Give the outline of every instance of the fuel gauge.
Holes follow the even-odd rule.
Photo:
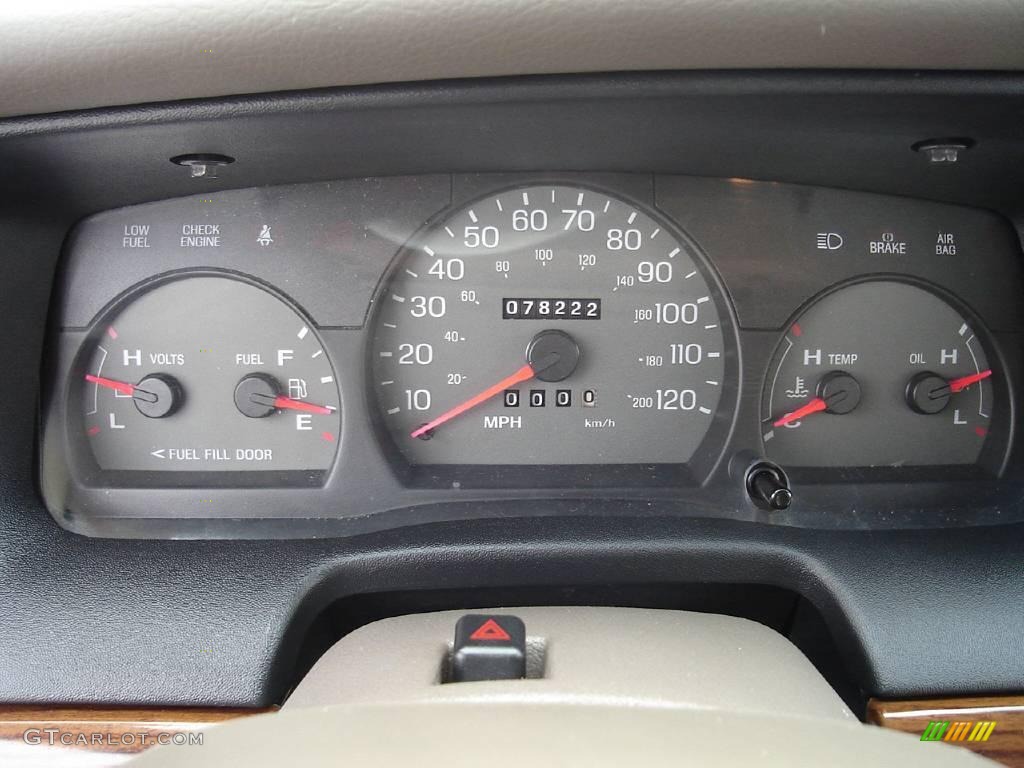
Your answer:
[[[255,284],[227,276],[205,274],[159,282],[114,311],[99,325],[82,358],[82,367],[72,384],[72,396],[81,404],[68,428],[100,472],[248,473],[274,471],[301,472],[303,481],[322,476],[334,460],[340,426],[339,392],[332,366],[313,326],[283,300]]]
[[[1002,417],[996,404],[993,369],[979,335],[981,330],[947,302],[923,287],[892,280],[858,282],[828,293],[807,308],[792,322],[770,365],[762,402],[762,434],[766,455],[783,466],[832,467],[937,466],[977,464],[989,438],[992,420]]]

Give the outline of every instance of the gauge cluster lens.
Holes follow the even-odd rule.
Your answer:
[[[98,336],[87,351],[82,378],[73,385],[80,388],[81,421],[74,426],[98,468],[105,471],[191,472],[324,471],[332,465],[340,432],[339,392],[332,367],[315,330],[289,306],[265,290],[241,280],[217,276],[196,276],[159,283],[113,313],[97,332]]]
[[[995,213],[907,199],[735,179],[568,173],[562,175],[466,174],[348,180],[218,192],[107,211],[80,222],[67,239],[66,267],[57,284],[40,401],[39,485],[49,510],[62,526],[91,535],[345,535],[413,522],[525,514],[697,515],[826,528],[989,524],[1022,518],[1016,382],[1024,378],[1021,246],[1013,227]]]
[[[695,247],[638,206],[600,192],[568,186],[536,186],[510,190],[475,201],[429,229],[400,258],[378,297],[370,352],[373,389],[388,433],[410,464],[517,465],[687,463],[703,441],[719,409],[725,383],[728,334],[723,301]]]
[[[994,418],[998,418],[993,390],[993,370],[974,326],[944,300],[923,288],[896,281],[867,281],[841,288],[816,301],[791,324],[770,365],[762,410],[763,441],[767,455],[783,466],[862,467],[952,465],[977,463]]]

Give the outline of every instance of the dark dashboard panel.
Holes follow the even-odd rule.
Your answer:
[[[408,527],[343,538],[283,541],[158,541],[160,521],[141,520],[132,541],[80,537],[54,524],[41,500],[35,469],[36,414],[29,401],[41,385],[39,370],[61,242],[81,217],[120,206],[236,188],[352,177],[468,171],[619,170],[762,179],[900,195],[991,209],[1018,225],[1023,220],[1018,184],[1024,156],[1017,127],[1024,81],[1010,74],[788,72],[548,78],[374,88],[183,103],[49,116],[0,123],[0,153],[8,182],[0,191],[1,293],[8,326],[0,450],[0,595],[2,601],[0,698],[7,701],[264,705],[279,700],[287,691],[303,638],[326,607],[353,595],[448,590],[454,607],[466,605],[459,588],[516,586],[500,602],[528,599],[515,590],[533,588],[564,602],[572,585],[667,584],[683,595],[702,584],[772,584],[794,591],[818,607],[845,654],[853,678],[862,691],[887,698],[984,691],[1018,691],[1023,674],[1019,610],[1022,524],[915,530],[828,531],[666,515],[663,504],[617,499],[530,499],[461,504],[456,522],[449,504],[389,512]],[[915,141],[936,136],[970,136],[977,142],[961,164],[933,168],[909,148]],[[192,151],[226,152],[239,159],[219,180],[194,181],[166,158]],[[961,504],[941,489],[924,498],[916,488],[891,482],[879,490],[894,498],[910,493],[924,517],[950,522]],[[323,525],[296,518],[280,524],[292,535],[324,535]],[[744,387],[758,390],[766,364],[746,359]],[[688,509],[722,512],[721,497],[689,501]],[[1016,514],[1020,501],[1011,495],[990,521]],[[193,520],[191,536],[219,535],[202,520]],[[141,510],[161,494],[140,493],[131,506]],[[268,535],[249,519],[235,529]],[[1007,356],[1021,345],[1001,344]]]
[[[535,515],[552,499],[615,499],[660,513],[829,528],[963,526],[1018,520],[1019,471],[1007,462],[1016,420],[1010,384],[1021,375],[1017,340],[1024,329],[1019,251],[1011,226],[990,212],[894,197],[749,180],[634,174],[537,173],[378,178],[219,192],[105,212],[81,222],[68,242],[57,300],[50,372],[56,377],[44,408],[43,488],[51,510],[65,526],[94,535],[294,536],[353,533],[428,519],[491,515],[483,501],[529,499]],[[220,320],[196,321],[193,336],[170,333],[171,310],[126,334],[124,308],[194,275],[248,282],[278,295],[301,316],[284,336],[262,311],[230,350],[216,349],[217,328],[248,312],[243,299]],[[938,297],[938,304],[913,316],[903,297],[840,321],[851,329],[879,318],[882,329],[845,347],[809,348],[788,396],[762,402],[779,377],[772,352],[803,332],[794,319],[823,297],[863,281],[866,299],[893,291]],[[582,344],[584,368],[508,389],[432,439],[412,441],[387,426],[404,409],[414,438],[429,428],[430,395],[453,402],[515,366],[516,348],[537,331]],[[193,432],[180,428],[181,415],[159,421],[104,377],[103,362],[129,376],[167,369],[146,381],[179,387],[173,357],[215,364],[183,400],[193,411],[228,365],[241,387],[263,385],[279,407],[248,413],[238,399],[193,417]],[[779,461],[794,486],[789,509],[766,509],[748,494],[747,469],[796,434],[782,416],[838,375],[867,388],[865,405],[831,409],[815,421],[822,460]],[[914,414],[901,399],[880,407],[888,380],[882,356],[900,383],[916,371],[943,400],[931,412]],[[342,422],[283,409],[317,408],[316,380],[301,372],[294,348],[320,337],[312,349],[334,365],[314,377],[339,389],[319,396]],[[569,315],[554,317],[557,300],[583,285],[587,296],[604,294],[604,314],[581,326]],[[288,451],[316,455],[312,440],[340,446],[327,474],[287,475]],[[516,304],[541,302],[548,316],[508,319],[508,291]],[[854,465],[828,460],[829,446],[855,435]],[[674,441],[698,429],[693,456],[673,463]],[[120,450],[124,472],[103,471],[91,456]],[[494,363],[481,362],[488,349],[464,343],[467,334],[508,350]],[[416,390],[436,355],[448,379]],[[660,284],[693,304],[645,299]],[[708,305],[709,287],[692,279],[701,268],[721,293]],[[463,459],[442,465],[433,457],[468,446]],[[276,453],[258,437],[272,426],[280,436]],[[644,389],[655,374],[683,389]],[[379,384],[397,378],[407,402]],[[966,392],[939,392],[958,374]],[[640,428],[643,407],[654,409],[657,420]],[[608,459],[573,464],[575,451]],[[212,287],[210,305],[230,300]],[[508,467],[477,458],[509,456]],[[636,340],[621,334],[648,323]],[[671,330],[664,347],[651,333]],[[609,427],[616,441],[597,444]],[[302,528],[275,523],[302,518]],[[659,425],[678,430],[657,438]],[[284,340],[264,349],[265,336]],[[908,433],[901,445],[890,428]]]

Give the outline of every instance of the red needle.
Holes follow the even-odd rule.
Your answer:
[[[417,438],[482,403],[508,388],[531,379],[536,375],[536,370],[528,363],[511,375],[462,403],[447,411],[433,420],[413,431],[410,437]]]
[[[949,381],[948,384],[949,388],[952,393],[957,393],[973,384],[984,380],[992,375],[992,370],[989,369],[978,373],[965,376]]]
[[[815,413],[826,410],[827,404],[825,400],[819,397],[816,397],[800,408],[786,415],[774,422],[773,427],[781,427]]]
[[[135,385],[128,383],[96,376],[89,374],[85,374],[85,380],[113,390],[129,396],[133,396],[136,389]]]
[[[279,395],[273,400],[273,407],[280,409],[288,409],[313,413],[323,415],[327,415],[331,413],[331,409],[326,407]]]

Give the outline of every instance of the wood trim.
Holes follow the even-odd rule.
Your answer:
[[[107,765],[116,765],[158,743],[161,734],[179,734],[193,732],[212,725],[236,718],[276,711],[277,709],[200,708],[113,708],[22,706],[0,706],[0,749],[15,756],[15,765],[48,765],[58,750],[61,754],[60,766],[76,765],[75,754],[82,755],[81,763],[97,767],[97,754],[107,754],[110,759]]]
[[[958,722],[977,723],[982,721],[995,722],[995,726],[987,740],[982,742],[969,740],[971,728],[959,731],[964,739],[953,742],[1012,768],[1024,768],[1024,694],[1012,696],[974,697],[890,701],[871,699],[868,704],[867,721],[876,725],[901,731],[920,737],[932,721],[951,723],[945,738],[954,734],[953,724]]]

